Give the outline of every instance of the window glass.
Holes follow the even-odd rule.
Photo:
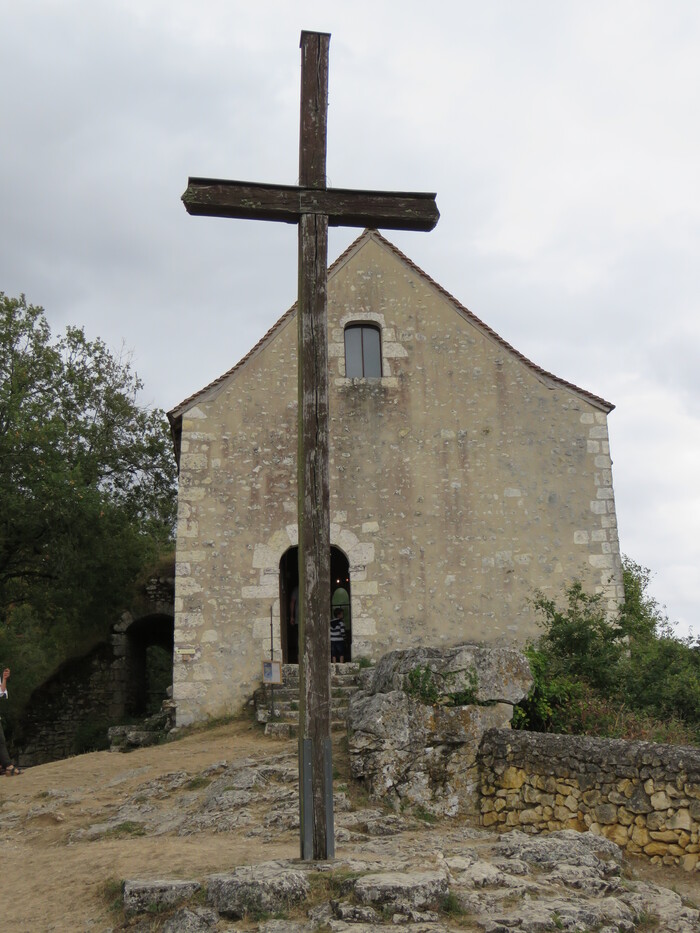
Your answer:
[[[351,378],[363,377],[362,344],[362,329],[359,327],[351,327],[346,329],[345,334],[345,363],[346,377]]]
[[[363,343],[363,366],[364,376],[369,378],[376,377],[381,377],[381,364],[380,333],[376,328],[366,327],[362,327]]]
[[[380,332],[377,327],[366,325],[349,325],[345,331],[345,372],[347,378],[380,378],[382,374],[381,365],[381,345]]]

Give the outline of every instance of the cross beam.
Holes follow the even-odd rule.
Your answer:
[[[301,99],[299,187],[192,178],[182,199],[190,214],[280,221],[299,224],[298,358],[298,395],[299,401],[298,464],[300,695],[299,775],[301,856],[305,859],[325,859],[334,856],[332,796],[332,769],[330,757],[330,520],[328,428],[327,241],[329,224],[392,229],[431,230],[439,218],[434,195],[329,189],[326,185],[326,156],[329,34],[301,32]]]
[[[182,199],[188,212],[193,215],[272,220],[297,224],[303,214],[323,214],[327,216],[329,226],[365,227],[370,219],[374,228],[429,231],[434,228],[439,217],[434,193],[422,193],[384,192],[261,184],[241,181],[191,178]]]

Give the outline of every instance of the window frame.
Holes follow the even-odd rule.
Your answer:
[[[381,326],[372,321],[359,320],[350,322],[344,327],[343,338],[345,373],[346,378],[355,379],[381,379],[383,375],[382,339]],[[348,370],[348,347],[347,336],[349,331],[360,331],[360,346],[361,374],[349,375]],[[365,350],[365,334],[368,330],[377,335],[377,358],[372,358],[369,362],[378,364],[379,372],[371,375],[366,375],[368,359],[370,353],[374,354],[374,346]]]

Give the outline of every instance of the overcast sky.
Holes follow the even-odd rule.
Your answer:
[[[695,0],[509,0],[294,2],[219,0],[0,0],[0,290],[43,306],[55,332],[75,323],[116,350],[127,347],[145,384],[144,401],[168,410],[232,366],[296,299],[296,227],[279,224],[189,217],[179,201],[189,175],[297,183],[301,29],[331,32],[328,183],[337,187],[437,191],[441,220],[433,233],[388,233],[389,238],[487,324],[537,364],[617,405],[609,420],[621,550],[655,572],[653,592],[682,631],[700,632],[700,263],[700,4]],[[358,231],[331,231],[330,261],[353,240]]]

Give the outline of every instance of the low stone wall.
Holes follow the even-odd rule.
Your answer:
[[[680,865],[688,871],[700,871],[700,748],[512,731],[508,729],[492,729],[484,735],[479,754],[481,790],[480,818],[483,825],[499,830],[516,829],[529,833],[551,832],[563,829],[588,830],[613,840],[629,854],[648,856],[653,862]]]

